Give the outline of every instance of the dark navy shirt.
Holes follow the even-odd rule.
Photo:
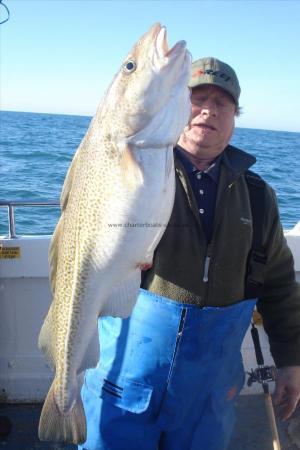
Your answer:
[[[210,241],[212,236],[213,230],[214,215],[217,192],[218,183],[221,160],[223,155],[218,156],[207,170],[203,171],[198,170],[184,153],[178,145],[176,148],[176,153],[184,167],[188,175],[191,186],[197,202],[199,214],[201,221],[202,227],[208,243]]]

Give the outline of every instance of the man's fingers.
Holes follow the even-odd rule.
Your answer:
[[[297,389],[292,389],[288,392],[284,389],[279,389],[279,390],[275,399],[273,399],[274,406],[276,406],[276,410],[277,414],[282,421],[284,421],[288,419],[296,409],[299,399],[299,393]]]
[[[288,419],[292,415],[295,410],[298,402],[290,398],[287,401],[283,402],[277,406],[276,410],[280,420],[284,421]]]
[[[275,405],[279,405],[283,400],[285,396],[285,386],[282,384],[278,383],[276,386],[274,393],[272,397],[273,397],[273,404]]]
[[[273,403],[276,408],[276,412],[282,421],[286,420],[292,415],[296,408],[300,398],[300,366],[289,366],[280,369],[277,371],[276,380],[276,384],[275,391],[273,397]]]

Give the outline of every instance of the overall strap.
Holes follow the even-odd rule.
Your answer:
[[[248,187],[250,203],[252,215],[252,223],[253,231],[252,246],[249,254],[246,278],[245,283],[245,299],[260,297],[263,285],[263,278],[266,261],[266,254],[263,245],[263,227],[265,211],[265,183],[263,179],[253,172],[248,170],[245,175],[246,182]]]

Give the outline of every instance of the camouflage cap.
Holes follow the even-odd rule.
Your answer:
[[[191,78],[188,87],[193,88],[201,85],[208,84],[216,85],[222,88],[232,96],[237,106],[239,105],[239,98],[241,90],[237,76],[234,70],[227,64],[213,57],[205,57],[192,62],[192,69]]]

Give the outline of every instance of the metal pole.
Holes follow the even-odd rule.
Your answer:
[[[14,208],[17,207],[38,207],[42,206],[49,207],[59,207],[60,205],[59,199],[55,200],[47,200],[43,201],[29,200],[16,200],[10,201],[4,200],[0,200],[0,207],[4,207],[8,208],[8,238],[17,238],[15,221]]]
[[[14,215],[14,209],[13,205],[9,204],[8,207],[9,225],[9,238],[16,238],[15,220]]]

